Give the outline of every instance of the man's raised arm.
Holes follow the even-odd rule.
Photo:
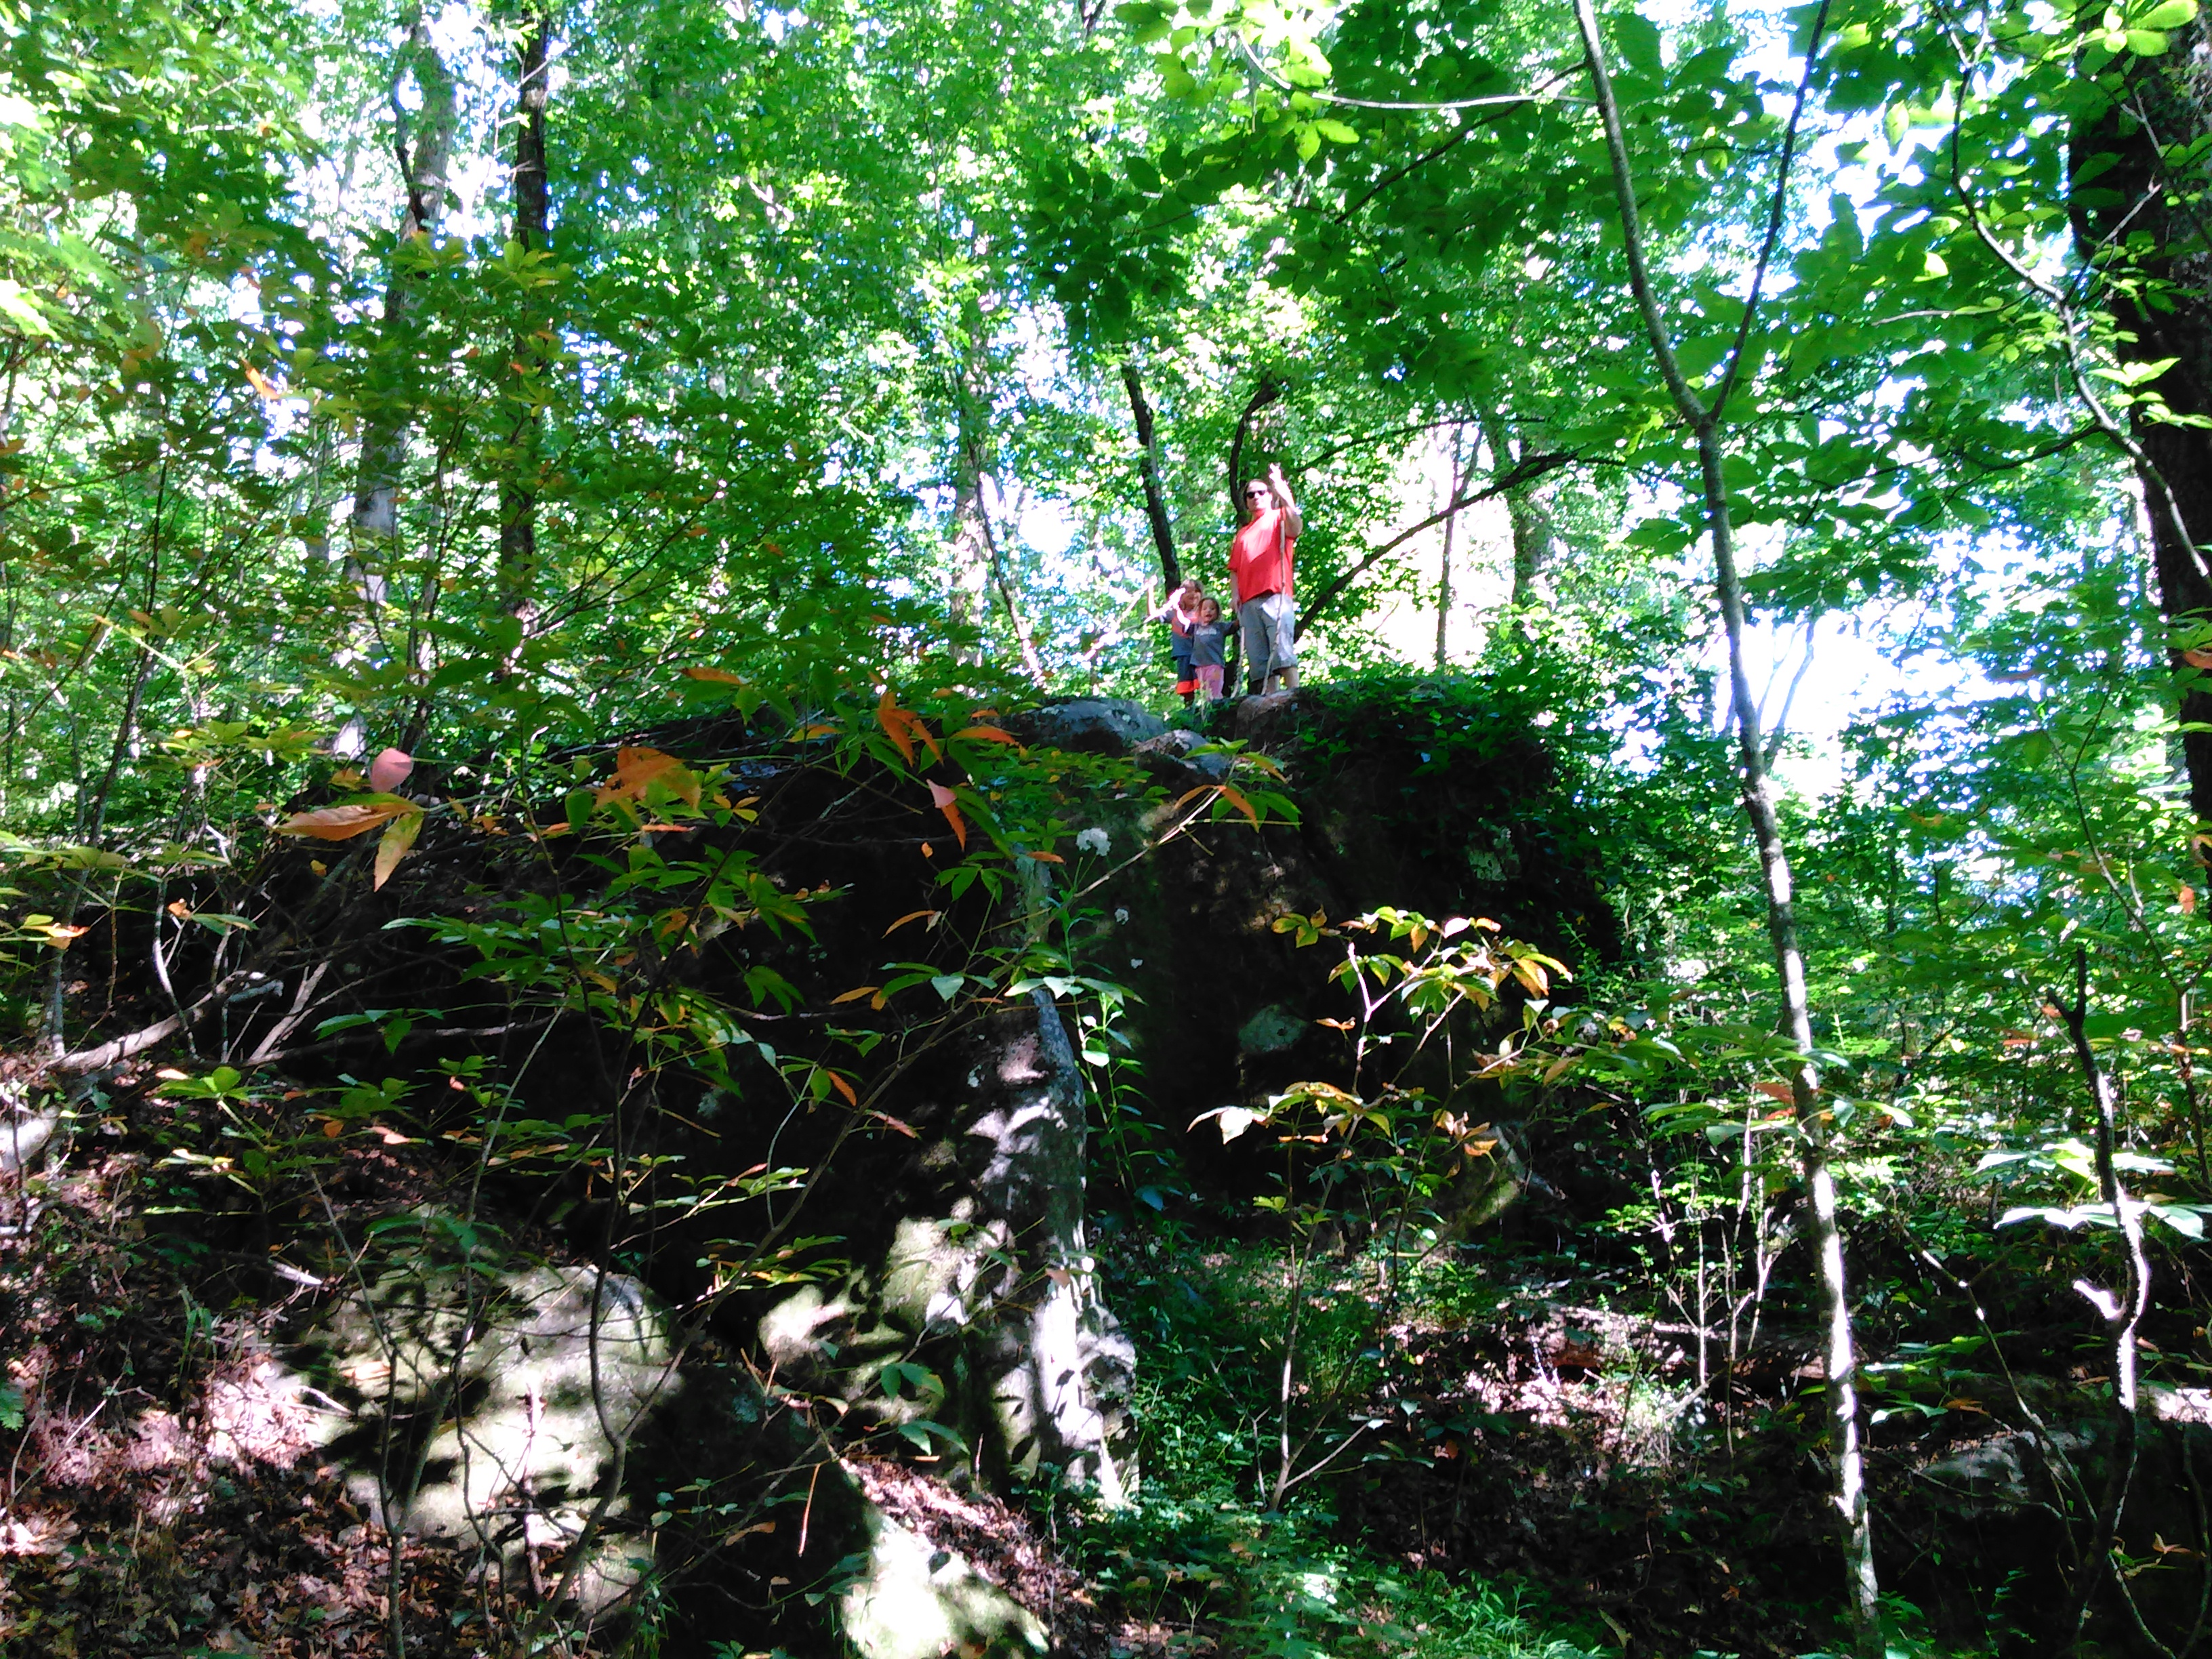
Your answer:
[[[1270,465],[1268,476],[1269,485],[1285,515],[1289,533],[1294,540],[1303,531],[1303,514],[1295,500],[1280,464]]]

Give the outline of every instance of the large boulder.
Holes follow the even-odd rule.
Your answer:
[[[1167,731],[1165,721],[1139,704],[1130,700],[1081,697],[1051,700],[1006,719],[1006,727],[1026,741],[1052,748],[1118,757]]]
[[[1126,1401],[1133,1370],[1133,1348],[1100,1299],[1085,1228],[1085,1102],[1076,1058],[1052,998],[1041,988],[983,1022],[967,1041],[947,1098],[902,1103],[917,1140],[904,1170],[884,1190],[889,1229],[842,1280],[794,1291],[762,1316],[759,1337],[781,1376],[844,1399],[862,1420],[952,1427],[969,1453],[960,1467],[990,1485],[1048,1466],[1115,1500],[1127,1487]]]
[[[477,1540],[526,1579],[591,1532],[572,1593],[586,1614],[611,1607],[636,1583],[635,1549],[624,1539],[632,1498],[619,1487],[620,1462],[649,1414],[683,1389],[667,1316],[644,1286],[630,1277],[580,1267],[495,1261],[477,1250],[445,1249],[466,1224],[437,1212],[392,1218],[383,1237],[422,1237],[425,1248],[399,1251],[371,1277],[356,1281],[307,1334],[297,1358],[313,1395],[331,1407],[316,1435],[341,1467],[354,1500],[382,1525],[422,1536]]]

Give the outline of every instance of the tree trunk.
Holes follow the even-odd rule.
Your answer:
[[[397,58],[392,100],[396,126],[395,143],[405,196],[396,252],[387,277],[381,337],[372,370],[368,415],[359,469],[352,521],[356,540],[351,572],[367,603],[381,603],[383,579],[370,570],[359,544],[386,544],[397,532],[396,503],[411,422],[411,346],[418,297],[416,280],[405,270],[407,243],[432,239],[442,222],[452,149],[459,121],[457,82],[434,47],[425,12],[418,2],[405,18],[406,42]],[[420,106],[411,121],[398,101],[399,88],[411,75],[420,94]]]
[[[1252,424],[1259,412],[1279,400],[1283,388],[1272,374],[1263,374],[1241,414],[1232,438],[1229,460],[1228,489],[1232,524],[1240,525],[1243,522],[1242,489],[1244,481],[1244,450]]]
[[[1782,993],[1782,1024],[1800,1057],[1792,1070],[1791,1087],[1826,1329],[1826,1374],[1837,1515],[1845,1572],[1846,1601],[1857,1659],[1882,1659],[1885,1650],[1856,1397],[1856,1348],[1834,1176],[1829,1161],[1828,1113],[1812,1060],[1813,1036],[1804,963],[1795,915],[1792,875],[1767,775],[1759,708],[1752,694],[1743,651],[1746,607],[1724,477],[1721,421],[1755,313],[1766,265],[1779,232],[1798,124],[1827,14],[1822,3],[1806,49],[1806,73],[1784,142],[1767,234],[1735,349],[1710,406],[1691,388],[1680,368],[1646,268],[1631,163],[1591,0],[1575,0],[1589,77],[1602,122],[1630,278],[1647,336],[1672,398],[1695,438],[1736,714],[1741,793],[1760,860],[1771,945]]]
[[[1550,517],[1534,493],[1533,483],[1510,490],[1505,496],[1512,535],[1513,576],[1510,601],[1514,611],[1524,610],[1539,601],[1538,580],[1553,555],[1554,536]],[[1486,411],[1480,419],[1484,439],[1492,451],[1492,470],[1502,476],[1526,459],[1527,443],[1516,444],[1509,425],[1501,415]]]
[[[535,589],[538,569],[536,516],[543,419],[534,374],[547,356],[538,335],[544,324],[533,286],[520,309],[513,346],[519,404],[501,480],[501,526],[497,580],[501,609],[518,622],[526,638],[536,612]],[[550,0],[544,0],[529,16],[521,46],[518,76],[518,113],[512,181],[514,242],[523,252],[541,252],[547,247],[549,229],[549,185],[546,152],[546,111],[550,91],[548,62],[552,21]]]
[[[948,550],[951,580],[947,611],[954,626],[982,629],[985,594],[989,584],[991,554],[982,497],[982,478],[988,465],[990,368],[982,307],[973,300],[963,307],[966,335],[954,391],[955,410],[954,499],[951,535]]]
[[[2149,386],[2175,416],[2212,418],[2212,249],[2207,246],[2203,206],[2182,193],[2202,196],[2203,161],[2177,177],[2162,156],[2180,150],[2199,155],[2212,131],[2212,93],[2198,64],[2212,37],[2212,24],[2201,15],[2179,27],[2169,54],[2131,59],[2124,98],[2080,118],[2070,137],[2070,173],[2081,178],[2094,158],[2111,161],[2071,198],[2072,225],[2081,257],[2126,280],[2106,282],[2103,299],[2119,332],[2112,349],[2126,362],[2174,360]],[[2212,676],[2185,662],[2182,652],[2211,644],[2212,584],[2204,550],[2212,544],[2212,430],[2162,422],[2136,404],[2129,416],[2150,520],[2161,615],[2169,629],[2168,655],[2179,682],[2179,708],[2191,808],[2198,820],[2212,820]],[[2124,257],[2116,244],[2148,252]]]
[[[981,531],[988,556],[991,579],[1006,611],[1025,673],[1041,693],[1048,690],[1048,678],[1036,638],[1027,619],[991,523],[988,503],[981,494],[985,476],[979,477],[976,500],[976,521]]]
[[[1457,514],[1446,518],[1443,526],[1437,613],[1435,660],[1438,672],[1448,667],[1449,623],[1453,600],[1452,580],[1452,556]],[[1458,501],[1464,489],[1467,459],[1463,454],[1463,428],[1452,427],[1448,442],[1450,464],[1448,502]],[[1498,465],[1493,456],[1493,470]]]
[[[1182,585],[1182,578],[1171,520],[1163,490],[1158,464],[1154,410],[1147,400],[1139,370],[1133,361],[1121,365],[1121,375],[1133,412],[1139,444],[1139,468],[1144,492],[1146,515],[1166,589],[1170,592]]]

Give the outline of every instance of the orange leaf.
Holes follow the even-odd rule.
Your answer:
[[[2192,666],[2201,669],[2212,669],[2212,650],[2193,648],[2184,651],[2180,653],[2184,661]]]
[[[743,685],[748,683],[743,677],[726,669],[711,666],[686,666],[680,671],[685,677],[700,681],[735,685]]]
[[[350,840],[404,812],[419,811],[412,804],[395,798],[388,800],[352,802],[295,815],[274,826],[278,833],[333,842]]]
[[[826,1073],[831,1085],[849,1104],[858,1105],[857,1095],[850,1082],[840,1073],[831,1070]]]
[[[1255,829],[1260,828],[1260,822],[1255,811],[1245,795],[1231,785],[1223,783],[1217,786],[1221,796],[1243,814]]]
[[[941,914],[936,909],[921,909],[904,915],[884,929],[884,937],[908,923],[917,920],[928,919],[933,921]]]
[[[1753,1086],[1757,1091],[1771,1098],[1785,1104],[1794,1104],[1795,1099],[1794,1091],[1790,1085],[1771,1080],[1763,1080],[1755,1083]]]
[[[994,742],[1019,747],[1018,740],[1000,727],[986,725],[973,725],[953,734],[959,738]]]
[[[919,1139],[918,1132],[907,1123],[886,1113],[869,1108],[866,1114],[910,1139]]]
[[[2177,895],[2177,905],[2184,915],[2193,915],[2197,907],[2197,891],[2191,885],[2183,884],[2179,889]]]
[[[380,840],[373,872],[373,890],[380,890],[416,840],[423,822],[423,813],[417,808],[393,818]]]
[[[255,392],[266,401],[274,402],[301,395],[289,392],[274,383],[248,362],[242,365],[245,375]]]
[[[1025,852],[1023,855],[1033,860],[1065,866],[1066,860],[1060,855],[1049,852]]]
[[[933,846],[929,842],[925,841],[921,845],[920,851],[924,858],[933,858]]]
[[[856,988],[831,999],[832,1005],[846,1003],[874,994],[878,989],[878,986],[869,985]]]
[[[965,848],[967,835],[963,819],[957,803],[957,796],[952,789],[931,781],[928,785],[933,802],[946,818],[962,848]]]
[[[835,734],[840,729],[835,722],[810,724],[798,730],[793,735],[796,739],[803,740]]]
[[[648,786],[656,781],[662,781],[671,792],[696,808],[702,794],[699,779],[676,757],[655,749],[623,747],[617,751],[616,769],[609,781],[595,793],[598,804],[618,799],[641,800]]]
[[[913,763],[915,752],[913,740],[908,727],[908,714],[896,705],[891,689],[885,687],[876,710],[876,717],[879,726],[910,767]]]

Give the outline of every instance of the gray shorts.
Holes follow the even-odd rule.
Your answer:
[[[1295,633],[1295,605],[1291,595],[1277,592],[1260,596],[1240,605],[1238,611],[1248,684],[1262,688],[1271,673],[1296,667]]]

